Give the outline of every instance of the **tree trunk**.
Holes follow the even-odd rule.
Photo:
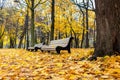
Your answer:
[[[87,29],[86,34],[86,41],[85,48],[89,48],[89,44],[88,31],[89,30],[88,27],[89,27],[88,22],[88,12],[89,0],[87,1],[86,10],[86,31]]]
[[[55,18],[54,20],[55,14],[54,16],[55,10],[55,0],[52,0],[52,4],[51,17],[51,22],[52,20],[51,29],[51,35],[50,39],[53,40],[54,38],[54,26]]]
[[[20,37],[20,41],[18,47],[19,48],[21,48],[21,45],[25,35],[27,30],[26,30],[28,26],[28,15],[26,14],[25,18],[25,22],[23,31]]]
[[[34,22],[34,4],[35,6],[34,2],[36,1],[32,0],[31,1],[32,5],[31,10],[31,46],[34,46],[35,42],[34,31],[34,25],[35,27]]]
[[[90,60],[97,59],[95,58],[99,56],[101,57],[107,55],[111,55],[115,53],[113,52],[120,52],[120,8],[119,10],[120,6],[120,1],[118,0],[95,0],[96,4],[96,18],[97,30],[97,34],[96,43],[95,50],[93,55],[90,59]]]
[[[95,17],[94,24],[94,31],[93,36],[94,34],[93,39],[93,47],[95,47],[96,41],[96,19]]]
[[[61,35],[60,30],[58,34],[58,39],[61,39]]]
[[[3,41],[4,40],[0,39],[0,48],[3,48]]]
[[[79,46],[78,41],[75,31],[74,34],[75,46],[73,47],[78,48]]]
[[[37,34],[36,29],[34,32],[35,36],[34,34],[35,40],[34,39],[35,42],[33,43],[37,44]]]
[[[28,50],[29,44],[29,39],[28,32],[29,20],[29,12],[28,7],[27,5],[27,9],[26,20],[26,25],[25,23],[26,29],[26,50]]]
[[[14,40],[11,36],[10,39],[10,48],[14,48]]]
[[[82,13],[82,17],[83,15],[82,20],[83,20],[82,24],[83,28],[82,35],[81,46],[79,47],[83,48],[83,44],[85,35],[85,15],[82,9],[81,8],[80,6],[79,8]]]

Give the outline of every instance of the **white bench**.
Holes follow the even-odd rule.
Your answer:
[[[57,53],[60,53],[61,50],[68,50],[68,53],[72,52],[70,50],[70,45],[73,38],[74,37],[70,37],[66,38],[57,40],[53,40],[49,42],[51,43],[48,45],[43,45],[41,48],[42,53],[44,51],[49,51],[47,52],[53,51],[57,51]]]
[[[33,47],[28,47],[28,51],[37,51],[38,49],[42,49],[40,48],[45,44],[43,43],[38,43],[40,44],[35,44],[35,46]]]

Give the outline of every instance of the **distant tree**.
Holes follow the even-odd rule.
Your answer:
[[[80,1],[79,0],[72,0],[72,1],[79,9],[82,14],[82,17],[83,17],[82,27],[83,25],[82,40],[81,40],[81,49],[83,47],[83,42],[84,42],[84,40],[85,40],[85,48],[88,48],[89,47],[89,27],[91,27],[89,26],[89,11],[92,11],[93,8],[95,8],[93,7],[93,3],[92,0],[80,0]],[[85,33],[85,31],[87,32]],[[85,39],[86,39],[86,40]]]
[[[85,9],[86,11],[86,31],[87,29],[86,34],[86,41],[85,48],[89,48],[89,36],[88,38],[89,32],[88,34],[89,30],[88,27],[89,29],[88,19],[89,21],[88,16],[88,10],[89,4],[89,0],[87,0]]]
[[[1,40],[4,34],[4,23],[5,25],[4,16],[6,15],[2,15],[5,13],[4,12],[1,12],[0,15],[0,38]]]
[[[5,32],[5,27],[6,21],[5,20],[7,16],[7,11],[5,10],[0,10],[0,48],[3,48],[3,40]]]
[[[27,31],[28,33],[27,29],[28,31],[27,26],[28,28],[28,21],[29,17],[27,13],[25,16],[24,27],[24,28],[20,36],[20,40],[18,46],[18,48],[21,48],[22,44],[22,42],[26,33]],[[28,42],[27,45],[28,47]],[[26,37],[28,37],[27,35]],[[26,48],[28,48],[27,46]]]
[[[51,5],[52,5],[51,10],[52,8],[51,13],[51,19],[52,23],[51,26],[51,30],[50,39],[53,40],[54,38],[54,29],[55,17],[54,19],[55,15],[55,0],[52,0]]]
[[[35,20],[35,9],[39,6],[37,5],[42,4],[46,2],[46,0],[42,1],[44,0],[37,0],[39,1],[35,0],[25,0],[29,9],[30,9],[31,13],[31,29],[30,27],[31,31],[31,46],[34,46],[35,42],[35,33],[34,35],[35,32],[34,30],[35,24],[34,25]]]
[[[0,25],[0,48],[3,48],[3,38],[5,30],[4,25]]]

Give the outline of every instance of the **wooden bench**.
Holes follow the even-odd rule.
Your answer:
[[[57,40],[54,40],[50,41],[49,45],[43,45],[41,48],[42,53],[44,51],[49,51],[47,52],[53,51],[57,51],[55,52],[60,53],[61,50],[67,50],[69,54],[71,52],[70,49],[70,45],[73,38],[74,37],[70,37],[66,38]]]
[[[28,47],[28,51],[37,51],[38,49],[42,49],[40,48],[45,44],[43,43],[38,43],[40,44],[35,44],[35,46],[33,47]]]

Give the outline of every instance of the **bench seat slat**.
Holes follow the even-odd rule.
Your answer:
[[[33,47],[28,47],[28,51],[37,51],[37,50],[42,48],[40,47],[42,47],[44,43],[38,43],[40,44],[35,44],[35,46]]]

